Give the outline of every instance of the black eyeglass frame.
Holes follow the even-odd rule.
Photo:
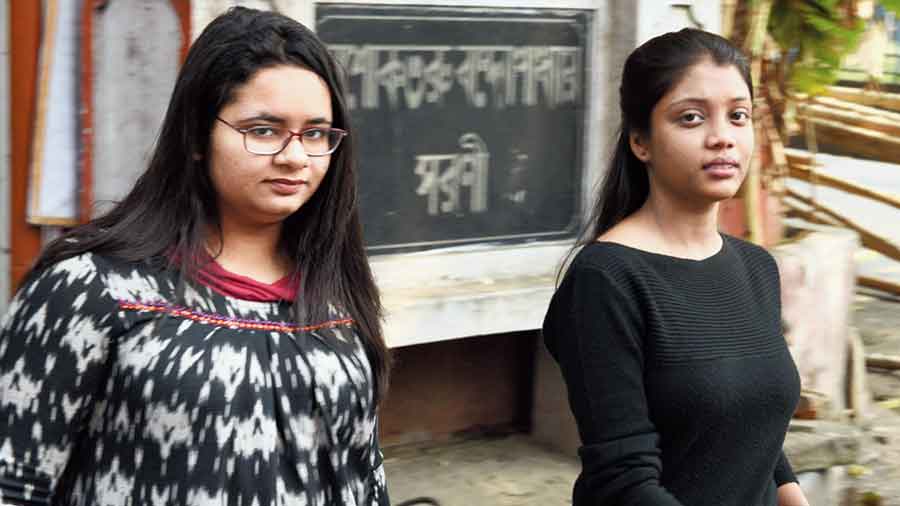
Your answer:
[[[243,128],[233,125],[219,116],[215,118],[236,131],[242,134],[245,151],[251,154],[262,156],[273,156],[282,152],[290,143],[294,137],[299,137],[302,146],[303,144],[302,135],[307,132],[313,130],[323,130],[329,132],[335,132],[339,134],[335,145],[325,153],[311,153],[307,151],[306,155],[312,157],[328,156],[336,151],[341,144],[343,138],[347,136],[348,132],[340,128],[328,127],[309,127],[296,132],[286,129],[289,135],[285,140],[281,148],[276,151],[269,153],[261,153],[250,150],[247,144],[247,133],[253,128]],[[306,150],[305,144],[303,149]]]

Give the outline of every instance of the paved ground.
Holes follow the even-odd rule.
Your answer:
[[[406,500],[421,496],[429,496],[439,500],[441,506],[536,506],[569,504],[572,484],[580,468],[576,460],[536,445],[526,435],[511,435],[505,437],[482,439],[469,439],[440,444],[387,448],[385,462],[390,494],[394,505]]]
[[[482,438],[472,437],[441,443],[386,447],[386,467],[391,496],[395,506],[411,498],[426,496],[438,499],[440,506],[550,506],[570,504],[571,486],[580,468],[576,458],[560,454],[536,444],[523,433],[502,437]],[[827,488],[831,505],[818,504],[814,506],[900,506],[900,412],[881,410],[876,412],[868,424],[860,466],[837,468],[832,472],[832,482]],[[883,353],[900,353],[900,299],[893,300],[874,297],[864,292],[858,296],[854,305],[854,321],[869,349]],[[900,398],[900,373],[870,370],[869,383],[875,399]]]
[[[840,494],[844,499],[840,506],[868,505],[900,505],[900,410],[876,409],[867,424],[868,436],[864,442],[864,457],[861,461],[863,474],[857,477],[846,476],[840,481]],[[875,292],[861,290],[853,305],[853,322],[859,330],[867,352],[900,355],[900,298],[874,296]],[[900,371],[893,371],[869,369],[867,379],[869,389],[875,401],[900,399]],[[865,497],[870,497],[870,503],[863,502]]]

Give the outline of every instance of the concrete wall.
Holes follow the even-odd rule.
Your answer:
[[[720,33],[721,25],[721,2],[706,0],[642,0],[637,2],[637,41],[638,45],[657,35],[687,27],[697,28],[716,33]]]
[[[109,209],[109,203],[120,199],[146,167],[149,154],[160,128],[175,81],[180,62],[181,30],[177,16],[169,0],[119,0],[109,3],[107,7],[94,13],[93,59],[94,63],[93,88],[94,118],[94,183],[95,215]]]
[[[860,246],[857,233],[847,230],[828,227],[807,226],[802,239],[777,246],[771,251],[778,261],[782,282],[783,321],[786,327],[786,338],[800,373],[803,388],[823,393],[830,399],[833,412],[819,414],[837,416],[848,407],[847,392],[847,364],[850,341],[850,310],[855,290],[856,271],[853,256]]]

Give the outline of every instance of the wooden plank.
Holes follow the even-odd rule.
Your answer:
[[[29,160],[34,129],[37,70],[41,28],[41,2],[8,2],[11,20],[16,20],[10,24],[10,75],[16,77],[10,82],[11,122],[11,144],[10,183],[11,205],[10,216],[11,248],[10,284],[14,291],[38,254],[41,247],[41,237],[39,228],[28,224],[26,220]]]
[[[900,113],[900,94],[894,93],[878,92],[846,87],[831,86],[825,89],[824,95],[850,101],[858,104],[892,110]]]
[[[809,167],[797,164],[791,164],[789,170],[789,177],[826,186],[869,199],[891,206],[900,210],[900,196],[879,192],[856,184],[838,177],[819,172],[813,172]]]

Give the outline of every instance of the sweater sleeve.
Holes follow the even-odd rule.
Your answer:
[[[606,274],[598,268],[576,265],[554,298],[543,326],[548,348],[559,364],[567,385],[570,405],[577,423],[582,442],[579,453],[582,463],[582,472],[575,486],[573,505],[682,506],[680,502],[660,485],[661,463],[658,434],[649,416],[643,380],[642,321],[636,303]]]
[[[106,376],[110,334],[118,324],[116,303],[108,295],[91,255],[87,254],[65,260],[31,276],[12,300],[7,313],[0,322],[0,421],[0,502],[4,504],[48,504],[60,476],[68,461],[71,450],[88,420],[94,399]]]
[[[788,459],[782,450],[774,471],[774,479],[777,487],[779,487],[785,484],[798,481],[795,475]]]

